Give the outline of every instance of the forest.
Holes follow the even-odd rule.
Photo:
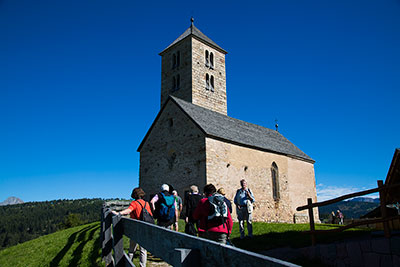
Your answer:
[[[75,200],[57,200],[41,202],[29,202],[21,204],[0,206],[0,249],[11,246],[48,234],[64,229],[100,220],[101,208],[105,200],[99,199],[79,199]]]

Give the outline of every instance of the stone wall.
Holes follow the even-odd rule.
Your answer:
[[[140,151],[139,186],[143,188],[148,196],[159,191],[161,184],[166,183],[173,185],[178,191],[183,198],[184,192],[193,184],[197,184],[199,188],[203,188],[205,184],[205,139],[203,133],[194,124],[179,108],[173,101],[169,101],[163,111],[155,122],[151,131]]]
[[[162,55],[161,78],[161,108],[167,100],[169,95],[173,95],[189,102],[192,102],[192,54],[192,45],[189,37],[175,45]],[[180,52],[180,61],[178,67],[173,67],[173,55],[178,53],[176,52]],[[177,90],[173,88],[173,77],[176,77],[178,74],[180,77],[180,86]]]
[[[295,213],[295,217],[294,219],[296,223],[309,223],[308,216],[308,209],[297,213],[296,208],[307,204],[307,198],[312,198],[312,202],[317,202],[316,184],[315,179],[314,168],[314,164],[309,162],[299,160],[291,158],[288,158],[288,190],[289,192],[291,205]],[[319,222],[318,208],[314,208],[313,210],[315,222]]]
[[[308,218],[307,210],[299,213],[295,211],[298,204],[305,205],[308,197],[316,198],[313,164],[302,161],[285,156],[244,147],[227,143],[210,138],[206,138],[206,171],[207,183],[213,183],[217,188],[224,187],[226,192],[226,197],[233,201],[237,189],[240,188],[240,179],[246,179],[249,187],[252,191],[256,199],[253,217],[255,221],[280,222],[284,222],[293,223],[295,214],[302,214],[298,217]],[[271,166],[274,161],[278,167],[280,199],[276,201],[273,197],[272,188]],[[236,218],[236,212],[234,209],[232,217]],[[296,186],[303,181],[301,187]]]
[[[192,37],[192,87],[192,103],[217,112],[227,115],[226,79],[225,64],[225,54],[218,51],[219,50],[214,49],[200,41]],[[206,49],[214,54],[214,67],[212,70],[206,66],[205,57],[205,53]],[[206,75],[207,73],[214,76],[214,93],[210,90],[206,90]]]
[[[169,95],[172,95],[197,105],[227,115],[227,109],[226,84],[225,59],[225,54],[192,37],[188,37],[175,45],[162,54],[161,83],[161,108],[167,100]],[[214,68],[212,69],[206,66],[205,55],[206,50],[213,53],[214,57]],[[206,89],[206,74],[214,76],[214,91]],[[173,67],[173,55],[179,51],[180,53],[180,63],[178,67]],[[180,75],[180,88],[175,91],[173,87],[173,78]]]

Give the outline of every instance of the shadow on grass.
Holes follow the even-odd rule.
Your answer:
[[[95,225],[85,231],[81,232],[78,237],[76,242],[80,243],[79,244],[77,248],[73,252],[71,261],[69,262],[69,266],[78,266],[79,261],[82,257],[82,255],[83,249],[86,244],[93,239],[94,234],[96,230],[100,227]],[[90,233],[87,235],[88,231]]]
[[[59,266],[59,264],[62,259],[68,251],[72,246],[73,245],[78,234],[85,233],[92,227],[90,226],[88,226],[72,234],[71,235],[68,239],[67,243],[59,253],[54,257],[50,263],[50,267],[54,267]]]
[[[91,264],[91,266],[95,266],[98,264],[98,260],[101,256],[101,252],[100,235],[100,230],[98,235],[96,239],[94,242],[92,250],[90,253],[89,258],[89,260]],[[100,227],[99,225],[98,228]]]
[[[243,239],[237,238],[232,239],[233,244],[237,247],[255,252],[262,251],[279,248],[286,247],[298,248],[311,246],[311,238],[310,234],[305,233],[301,231],[287,231],[285,232],[271,233],[256,235],[252,238],[247,238]],[[321,244],[326,243],[331,243],[348,239],[363,238],[371,236],[369,231],[345,231],[340,233],[326,233],[317,235],[317,243]]]

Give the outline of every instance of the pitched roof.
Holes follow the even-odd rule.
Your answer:
[[[212,47],[216,49],[225,54],[227,54],[227,51],[226,51],[219,46],[197,28],[194,25],[192,20],[191,26],[171,44],[161,52],[158,54],[161,55],[167,50],[171,47],[184,39],[189,36],[193,36],[198,39],[206,43]]]
[[[204,132],[206,136],[216,139],[248,147],[290,156],[314,163],[315,161],[303,152],[277,131],[230,117],[219,113],[193,104],[172,96],[170,96],[164,107],[171,101],[175,102],[188,117]],[[152,129],[155,122],[164,109],[161,109],[155,121],[140,145],[138,151],[140,150]]]

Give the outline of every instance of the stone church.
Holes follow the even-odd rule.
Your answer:
[[[316,201],[316,189],[314,171],[314,161],[277,131],[227,116],[227,96],[225,62],[226,51],[219,46],[194,26],[192,21],[191,26],[171,44],[160,53],[162,59],[161,78],[161,107],[159,112],[139,147],[140,156],[139,185],[149,195],[158,192],[161,184],[165,183],[172,184],[182,198],[192,184],[198,185],[200,190],[208,183],[212,183],[218,188],[225,188],[227,198],[233,200],[236,191],[240,186],[240,179],[246,179],[256,199],[253,217],[257,221],[280,222],[302,222],[308,219],[307,211],[296,213],[296,207],[307,204],[307,197]],[[236,218],[235,210],[232,217]]]

